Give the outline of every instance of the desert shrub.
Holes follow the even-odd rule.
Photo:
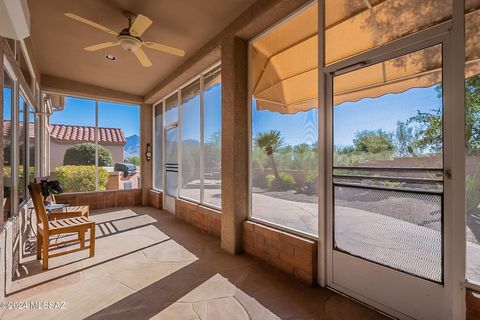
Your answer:
[[[82,144],[77,144],[66,150],[64,157],[63,164],[66,165],[81,165],[79,166],[95,165],[95,144],[91,143],[80,143]],[[98,166],[112,166],[113,161],[112,156],[109,150],[99,144],[98,149]]]
[[[266,184],[268,188],[271,188],[272,186],[273,181],[275,180],[275,176],[272,174],[268,174],[265,178]]]
[[[64,192],[78,192],[95,191],[96,189],[95,183],[96,177],[96,171],[95,166],[60,166],[55,169],[56,178],[59,180]],[[103,168],[99,168],[98,172],[99,180],[99,190],[103,192],[106,188],[106,186],[109,176],[108,172]]]
[[[273,174],[269,174],[265,177],[267,186],[269,189],[277,191],[281,191],[286,190],[293,189],[295,185],[295,180],[293,176],[289,174],[284,172],[280,172],[279,175],[280,179],[276,179],[274,175]]]

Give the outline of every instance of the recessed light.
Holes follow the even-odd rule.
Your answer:
[[[114,61],[116,60],[116,57],[110,54],[108,54],[105,56],[107,60]]]

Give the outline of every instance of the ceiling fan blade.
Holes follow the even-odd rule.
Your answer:
[[[152,62],[141,48],[138,48],[138,49],[134,51],[134,53],[144,68],[145,67],[150,67],[152,66]]]
[[[88,51],[97,51],[102,49],[111,47],[116,46],[120,44],[121,43],[117,41],[113,41],[111,42],[107,42],[94,45],[83,48]]]
[[[117,37],[118,33],[106,27],[94,22],[79,16],[72,13],[65,13],[65,16],[91,26],[95,28],[108,33]]]
[[[138,14],[135,20],[130,28],[130,34],[134,36],[139,37],[143,34],[152,23],[152,20],[151,20],[147,17],[141,14]]]
[[[143,43],[146,47],[163,52],[178,56],[182,56],[181,57],[185,55],[185,51],[184,50],[173,47],[170,46],[157,43],[155,42],[147,41]]]

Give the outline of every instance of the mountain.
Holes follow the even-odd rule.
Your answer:
[[[126,137],[126,143],[124,147],[124,158],[126,159],[132,156],[139,156],[140,148],[140,137],[135,134],[128,137]]]

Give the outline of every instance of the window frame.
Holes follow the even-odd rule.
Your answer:
[[[164,101],[162,100],[152,106],[152,143],[151,150],[152,158],[151,156],[152,166],[152,190],[163,192],[164,188],[165,188],[164,183],[164,174],[163,170],[164,160],[164,131],[163,127],[164,117]],[[157,166],[156,147],[156,121],[155,117],[156,111],[157,106],[161,108],[162,124],[162,134],[161,138],[162,142],[162,161]],[[157,167],[160,167],[161,172],[162,188],[156,188],[155,182],[156,180],[156,173]]]
[[[157,164],[155,156],[155,150],[152,150],[153,167],[152,168],[152,179],[155,180],[155,171],[160,166],[164,171],[165,156],[165,130],[177,126],[178,128],[178,169],[177,182],[178,187],[177,198],[198,204],[216,210],[221,211],[221,205],[217,206],[204,202],[204,158],[205,154],[204,127],[205,120],[204,119],[205,110],[204,95],[204,77],[209,72],[219,68],[221,75],[221,60],[213,64],[178,87],[174,90],[167,94],[153,105],[152,116],[154,120],[155,107],[162,104],[163,118],[163,141],[162,148],[163,160],[161,164]],[[182,174],[182,151],[181,128],[183,107],[181,90],[198,80],[200,81],[200,162],[199,164],[200,168],[199,172],[200,176],[200,200],[191,199],[180,194]],[[177,93],[178,101],[178,120],[167,124],[165,115],[166,109],[166,100]],[[166,193],[164,192],[166,188],[165,184],[166,180],[165,172],[163,172],[163,189],[159,189],[152,185],[152,190],[163,192],[164,198]],[[152,143],[155,147],[155,122],[153,122],[152,129]]]
[[[17,156],[18,140],[13,138],[19,133],[16,124],[18,121],[17,108],[20,96],[19,91],[19,83],[18,78],[12,67],[6,57],[3,58],[3,72],[7,74],[12,81],[13,85],[12,87],[10,111],[11,113],[11,143],[10,147],[11,177],[10,208],[10,216],[6,217],[2,207],[3,217],[2,223],[3,221],[4,223],[17,215],[20,207],[18,201],[18,186],[17,167],[18,158]],[[3,122],[3,115],[2,120]]]
[[[18,197],[19,195],[17,191],[17,202],[20,209],[30,200],[28,189],[28,178],[29,148],[29,121],[28,123],[29,115],[29,109],[33,108],[32,104],[25,91],[21,84],[19,86],[18,102],[16,110],[15,109],[16,117],[15,126],[17,130],[14,136],[17,137],[20,132],[20,122],[19,118],[20,108],[20,98],[24,99],[23,121],[24,149],[23,161],[24,179],[23,183],[24,191],[24,198],[22,202],[18,203]],[[16,167],[17,187],[21,187],[19,185],[20,175],[19,177],[20,160],[19,145],[20,139],[15,139],[17,143],[15,153],[17,157]]]

